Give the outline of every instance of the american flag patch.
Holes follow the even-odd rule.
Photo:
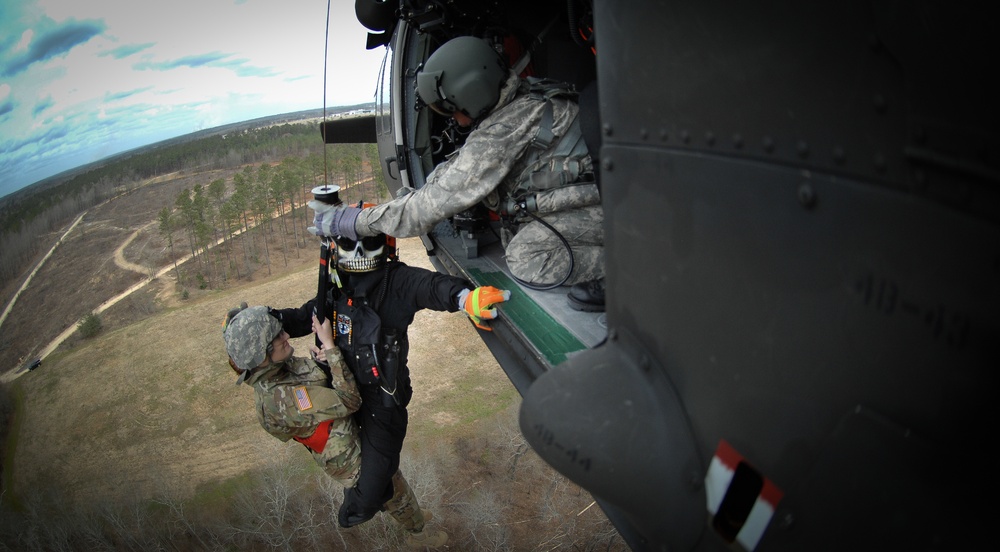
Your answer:
[[[298,411],[305,411],[311,409],[313,405],[307,391],[306,387],[297,387],[293,390],[296,400]]]

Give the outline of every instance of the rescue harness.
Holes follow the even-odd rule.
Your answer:
[[[335,291],[335,307],[331,320],[337,325],[336,332],[337,345],[350,353],[345,358],[359,385],[367,385],[378,384],[382,391],[383,406],[400,406],[401,400],[398,394],[398,378],[400,344],[397,331],[392,328],[383,328],[378,312],[384,300],[392,274],[389,269],[392,261],[387,260],[377,296],[370,302],[364,294],[347,297],[345,308],[341,307],[342,294],[339,285]],[[355,334],[354,328],[359,320],[363,331]]]

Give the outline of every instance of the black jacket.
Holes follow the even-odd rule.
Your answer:
[[[425,309],[453,312],[458,311],[457,296],[464,289],[474,289],[466,280],[407,265],[397,261],[388,263],[386,269],[364,274],[352,274],[342,278],[345,287],[340,291],[334,286],[328,291],[326,311],[331,318],[335,318],[337,343],[343,351],[345,358],[363,388],[371,384],[356,364],[357,354],[356,347],[372,340],[356,338],[372,328],[365,328],[353,321],[347,302],[357,307],[363,302],[376,309],[383,334],[386,330],[394,331],[399,342],[399,382],[405,391],[404,407],[408,402],[411,392],[407,362],[409,345],[407,332],[416,312]],[[272,313],[281,320],[283,328],[292,337],[300,337],[312,333],[311,318],[315,311],[315,298],[298,308],[272,309]],[[361,397],[367,399],[364,388]],[[370,389],[371,394],[378,389]]]

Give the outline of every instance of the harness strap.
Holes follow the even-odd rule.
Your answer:
[[[518,183],[518,191],[541,191],[564,186],[586,179],[587,175],[593,173],[590,164],[582,162],[588,157],[588,149],[583,139],[580,123],[580,118],[577,114],[564,135],[557,142],[554,149],[542,158],[541,153],[533,154],[534,161],[524,169]]]
[[[522,89],[532,98],[539,101],[544,101],[545,105],[536,134],[531,141],[531,147],[539,151],[543,151],[549,148],[555,139],[553,131],[554,121],[554,114],[551,99],[560,96],[571,98],[577,98],[577,93],[571,85],[550,79],[529,77],[522,81]]]
[[[536,134],[531,141],[531,147],[541,151],[548,149],[551,145],[555,137],[552,130],[554,123],[554,118],[552,102],[546,97],[542,116],[540,120],[538,129]]]
[[[588,155],[588,149],[582,134],[579,113],[573,119],[565,134],[556,141],[552,131],[553,123],[553,107],[550,100],[545,100],[546,104],[536,136],[532,140],[525,166],[516,181],[516,187],[510,192],[513,196],[520,197],[529,192],[538,192],[566,186],[582,180],[592,172],[590,164],[584,162]]]

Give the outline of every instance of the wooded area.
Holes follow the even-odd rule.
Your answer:
[[[36,260],[56,241],[52,234],[85,211],[113,197],[132,192],[160,176],[179,172],[200,173],[231,171],[231,178],[215,178],[182,191],[172,204],[159,206],[157,221],[159,231],[172,247],[182,248],[195,257],[193,274],[177,271],[178,283],[205,288],[233,278],[240,279],[263,265],[270,272],[272,241],[280,241],[282,256],[290,249],[283,244],[290,229],[296,246],[303,246],[308,236],[302,235],[311,215],[304,206],[313,187],[327,183],[342,186],[344,201],[379,201],[387,196],[375,144],[339,144],[324,147],[315,123],[292,123],[245,130],[151,148],[77,175],[57,186],[7,199],[0,215],[0,288],[9,289],[8,283],[22,280]],[[217,243],[227,245],[209,254],[210,245]]]

